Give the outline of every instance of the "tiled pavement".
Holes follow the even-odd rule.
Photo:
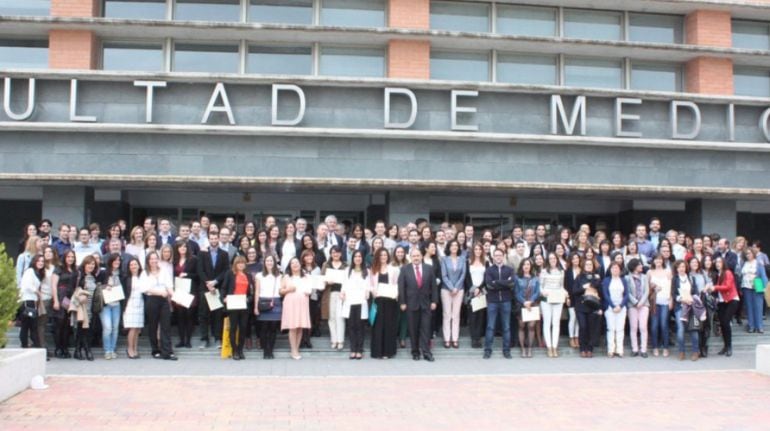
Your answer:
[[[49,389],[42,391],[27,391],[0,405],[0,430],[11,431],[19,429],[56,430],[247,430],[420,430],[427,429],[468,430],[590,429],[595,430],[770,430],[770,377],[758,375],[750,371],[707,371],[703,372],[568,375],[329,377],[52,377],[48,379]]]

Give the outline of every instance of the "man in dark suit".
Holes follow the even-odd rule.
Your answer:
[[[487,289],[487,325],[485,337],[484,360],[491,357],[494,334],[498,317],[501,318],[503,334],[503,354],[506,359],[511,359],[511,332],[510,323],[512,307],[514,282],[514,272],[511,267],[504,265],[504,252],[500,249],[496,249],[493,254],[494,264],[486,269],[484,278]]]
[[[179,232],[179,239],[185,242],[191,255],[194,256],[198,256],[200,252],[200,248],[198,244],[190,239],[191,230],[190,225],[185,223],[180,225]]]
[[[436,309],[436,305],[438,301],[438,288],[434,271],[432,266],[423,263],[423,256],[419,248],[413,247],[410,251],[411,264],[403,265],[398,280],[400,307],[402,311],[407,311],[412,356],[414,360],[419,360],[421,351],[424,359],[430,361],[434,360],[429,344],[431,325],[431,312]]]
[[[211,311],[204,295],[207,292],[215,292],[221,284],[224,277],[229,268],[229,257],[227,252],[219,248],[219,232],[212,231],[208,233],[209,249],[206,251],[201,251],[198,256],[198,273],[201,289],[199,300],[199,314],[201,337],[202,344],[199,348],[205,348],[209,346],[209,330],[211,329],[218,346],[221,346],[222,326],[222,309]]]

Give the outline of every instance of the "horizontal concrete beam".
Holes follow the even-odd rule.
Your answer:
[[[648,196],[676,198],[715,198],[746,199],[770,197],[770,189],[713,187],[686,187],[577,183],[474,181],[420,179],[416,180],[288,177],[244,177],[191,175],[187,176],[155,175],[64,174],[14,174],[0,173],[0,185],[90,185],[97,184],[105,188],[136,188],[207,189],[226,188],[230,191],[247,190],[254,187],[276,188],[286,191],[294,189],[325,190],[351,189],[373,191],[401,190],[430,192],[451,190],[457,192],[475,191],[489,193],[533,192],[566,193],[584,193],[596,196],[632,195],[639,198]]]

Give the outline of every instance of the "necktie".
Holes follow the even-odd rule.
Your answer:
[[[418,288],[419,290],[422,286],[423,282],[422,277],[421,270],[419,265],[415,265],[415,271]]]

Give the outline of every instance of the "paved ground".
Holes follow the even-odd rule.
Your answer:
[[[708,371],[703,372],[611,374],[491,376],[292,377],[207,377],[185,378],[163,377],[50,377],[48,390],[25,392],[0,405],[0,428],[6,431],[21,429],[57,430],[61,429],[94,430],[244,430],[248,429],[357,430],[481,429],[486,430],[518,429],[667,430],[766,430],[770,428],[770,410],[767,403],[770,392],[770,378],[747,371]]]

